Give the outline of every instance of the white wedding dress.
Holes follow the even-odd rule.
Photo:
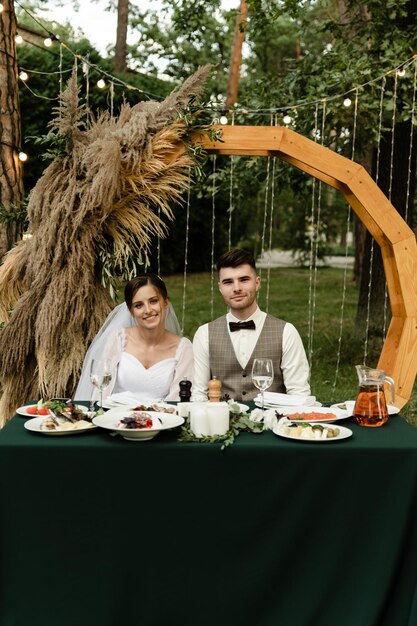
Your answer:
[[[165,359],[148,368],[146,368],[133,354],[123,351],[119,361],[116,382],[111,393],[118,393],[128,391],[148,402],[152,400],[163,399],[168,398],[182,353],[186,349],[188,340],[183,337],[179,343],[174,357]]]
[[[186,338],[181,337],[175,355],[171,358],[165,359],[147,368],[133,355],[125,351],[126,337],[125,328],[136,324],[125,304],[117,306],[108,317],[87,352],[83,365],[81,376],[74,396],[74,400],[98,400],[99,392],[90,381],[90,369],[92,359],[108,359],[111,363],[112,379],[109,386],[103,390],[103,401],[114,393],[128,392],[146,402],[161,400],[179,401],[179,383],[184,377],[192,381],[193,375],[193,361],[192,342]],[[176,334],[181,335],[179,325],[171,304],[165,320],[165,327]]]

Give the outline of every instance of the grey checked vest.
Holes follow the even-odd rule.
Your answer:
[[[286,393],[281,368],[283,330],[286,322],[277,318],[267,315],[260,335],[246,366],[243,370],[236,357],[227,326],[226,314],[208,324],[209,340],[209,354],[211,378],[214,376],[222,381],[222,395],[226,394],[237,401],[246,401],[253,400],[259,392],[252,383],[251,372],[254,358],[266,357],[273,359],[274,369],[274,380],[268,391]]]

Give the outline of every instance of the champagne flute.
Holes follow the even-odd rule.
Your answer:
[[[112,378],[111,366],[111,362],[106,359],[92,359],[90,369],[90,379],[93,385],[99,389],[100,393],[100,397],[99,408],[102,408],[103,390],[109,385]]]
[[[261,391],[262,407],[262,412],[264,412],[264,391],[270,387],[273,381],[274,376],[273,363],[272,359],[264,358],[256,358],[253,363],[252,372],[252,381],[255,386]]]

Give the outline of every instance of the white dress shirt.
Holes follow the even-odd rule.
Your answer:
[[[283,332],[281,369],[287,394],[310,395],[309,376],[309,366],[300,335],[294,326],[286,321]],[[208,323],[198,327],[193,340],[194,366],[194,377],[192,391],[192,401],[207,401],[208,393],[208,382],[210,378],[209,347]],[[232,333],[228,327],[230,338],[239,364],[244,368],[248,362],[255,347],[262,330],[267,314],[258,308],[247,320],[240,320],[229,312],[226,317],[228,322],[235,322],[253,320],[256,326],[256,330],[244,329]]]

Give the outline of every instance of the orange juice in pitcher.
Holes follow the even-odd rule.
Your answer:
[[[367,367],[363,365],[357,365],[356,368],[359,380],[359,386],[358,393],[353,413],[354,419],[357,424],[361,426],[376,427],[381,426],[388,421],[388,410],[385,397],[384,388],[384,383],[387,382],[391,386],[392,401],[395,402],[395,384],[392,378],[386,375],[384,371]]]

